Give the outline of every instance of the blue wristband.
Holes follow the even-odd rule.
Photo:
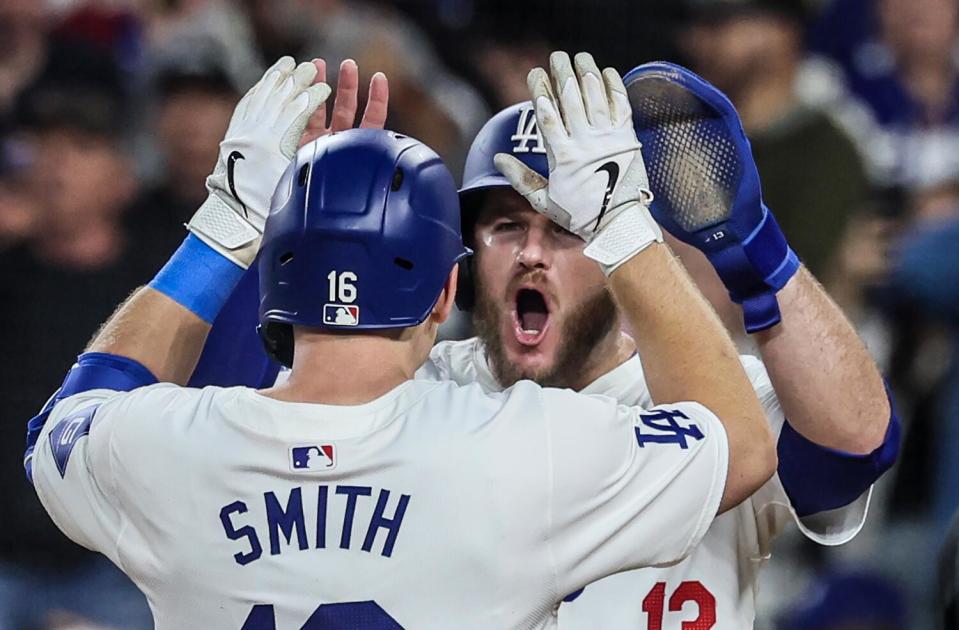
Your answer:
[[[245,273],[245,270],[216,251],[194,235],[190,234],[148,286],[166,295],[195,314],[208,323],[212,323]]]
[[[782,321],[776,294],[800,268],[800,261],[788,244],[772,213],[763,204],[761,221],[748,236],[740,241],[733,239],[720,247],[704,248],[704,252],[728,290],[732,301],[742,306],[746,331],[751,334],[767,329]],[[730,224],[736,222],[734,216]],[[731,233],[736,231],[734,225]]]

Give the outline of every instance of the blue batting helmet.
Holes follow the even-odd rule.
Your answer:
[[[464,168],[463,185],[459,192],[461,197],[473,192],[499,187],[510,187],[509,181],[495,168],[493,158],[498,153],[506,153],[515,156],[528,166],[545,177],[549,177],[545,146],[538,129],[532,103],[527,101],[507,107],[496,114],[482,127],[470,147]]]
[[[492,117],[480,130],[469,149],[464,170],[462,187],[459,191],[464,236],[467,243],[472,244],[473,226],[482,203],[483,192],[493,188],[510,187],[510,182],[495,168],[494,157],[497,153],[510,154],[544,177],[548,177],[548,165],[545,147],[538,129],[532,102],[526,101],[505,108]],[[457,304],[463,311],[472,308],[474,300],[471,263],[467,259],[461,266],[459,288],[457,294]]]
[[[430,313],[453,266],[470,253],[462,242],[457,194],[453,178],[437,154],[417,140],[382,130],[355,129],[327,136],[303,147],[283,176],[275,193],[259,256],[260,285],[259,332],[269,354],[288,367],[293,359],[292,324],[346,331],[413,327],[424,321]]]

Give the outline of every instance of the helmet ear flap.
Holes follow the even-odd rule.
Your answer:
[[[471,311],[475,304],[475,293],[474,260],[476,256],[476,249],[474,240],[474,228],[487,191],[481,189],[471,191],[461,192],[459,196],[460,203],[461,229],[464,243],[473,250],[471,255],[465,257],[458,262],[459,269],[455,304],[460,311],[467,312]]]
[[[292,368],[294,352],[293,327],[292,325],[268,321],[257,326],[257,331],[263,344],[264,350],[269,357],[288,368]]]
[[[459,269],[455,302],[458,309],[465,312],[471,311],[475,303],[475,287],[473,275],[473,260],[474,256],[467,256],[458,262]]]

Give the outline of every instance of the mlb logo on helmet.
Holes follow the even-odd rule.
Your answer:
[[[290,469],[294,472],[303,472],[329,470],[335,468],[336,462],[334,444],[328,443],[326,444],[315,444],[295,446],[290,447]]]
[[[326,304],[324,307],[323,320],[326,325],[348,326],[357,326],[359,323],[359,306],[355,305],[333,304]]]

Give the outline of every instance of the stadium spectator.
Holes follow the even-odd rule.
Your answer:
[[[865,547],[856,551],[860,560],[895,570],[905,561],[924,569],[905,571],[897,578],[901,586],[908,588],[912,607],[909,627],[931,627],[935,589],[932,567],[950,517],[959,505],[959,489],[955,483],[957,472],[954,453],[959,442],[959,323],[959,260],[953,244],[959,233],[959,168],[948,169],[949,160],[943,160],[934,171],[928,171],[914,188],[889,192],[872,216],[858,217],[843,251],[843,271],[859,275],[863,311],[881,315],[885,322],[887,354],[886,380],[895,393],[897,409],[905,427],[902,457],[890,484],[877,490],[872,499],[885,514],[884,527],[869,537],[872,554]]]
[[[474,63],[480,75],[489,87],[496,108],[500,109],[529,99],[528,89],[526,81],[529,68],[546,64],[552,48],[545,40],[534,37],[525,37],[517,40],[489,39],[480,45],[474,53]]]
[[[850,93],[865,103],[883,130],[893,158],[891,179],[908,187],[916,184],[915,177],[927,170],[912,167],[917,162],[922,162],[936,171],[937,156],[959,153],[959,64],[955,53],[959,27],[959,4],[951,0],[878,0],[874,2],[859,0],[838,0],[823,15],[816,29],[815,46],[834,59],[843,70]]]
[[[0,0],[0,135],[7,131],[13,123],[13,115],[17,100],[22,90],[28,86],[42,70],[46,62],[48,45],[46,33],[49,22],[48,11],[44,3],[33,0]]]
[[[877,37],[861,48],[851,71],[850,88],[868,103],[883,126],[922,127],[956,123],[959,119],[959,75],[954,53],[959,27],[959,5],[951,0],[879,0],[873,4],[878,31]]]
[[[85,43],[56,33],[57,17],[51,3],[31,0],[0,0],[0,252],[32,236],[38,222],[38,212],[34,201],[26,190],[23,175],[28,147],[14,135],[17,125],[18,111],[28,92],[42,79],[49,83],[67,84],[90,79],[108,83],[118,90],[120,84],[115,68],[104,55]]]
[[[944,630],[959,630],[959,512],[957,512],[950,525],[946,539],[940,552],[939,561],[938,606],[938,620]]]
[[[155,30],[154,47],[163,47],[210,37],[230,51],[230,73],[243,86],[252,84],[253,79],[264,67],[264,60],[288,54],[302,58],[321,57],[330,61],[328,80],[335,84],[337,62],[352,57],[366,72],[385,72],[390,80],[390,128],[417,138],[435,149],[454,172],[460,170],[469,141],[489,114],[474,88],[449,72],[418,25],[390,6],[371,2],[332,0],[305,2],[298,0],[245,0],[239,3],[210,2],[181,10],[179,19],[167,15],[162,28]],[[366,84],[369,77],[361,77],[360,84]]]
[[[0,317],[0,327],[6,331],[0,379],[4,385],[4,420],[0,425],[0,493],[6,503],[0,525],[0,629],[37,628],[62,611],[124,628],[149,627],[150,616],[143,597],[115,567],[66,540],[45,514],[20,469],[21,418],[37,414],[36,397],[45,398],[43,391],[57,386],[70,357],[82,351],[91,327],[110,313],[95,297],[119,301],[156,269],[145,269],[136,244],[126,235],[121,214],[134,193],[136,184],[118,135],[123,129],[119,95],[108,86],[93,84],[47,82],[30,91],[23,108],[25,125],[21,135],[28,162],[24,174],[25,186],[38,213],[38,223],[31,239],[0,254],[0,289],[7,307]]]
[[[398,11],[381,4],[354,1],[329,0],[311,8],[314,27],[304,49],[308,56],[321,56],[330,59],[354,58],[362,69],[385,72],[390,80],[390,118],[387,126],[421,140],[439,153],[453,172],[458,172],[464,160],[469,141],[485,120],[488,112],[473,88],[448,71],[422,30]],[[266,4],[265,0],[254,0],[254,4]]]
[[[8,165],[0,170],[0,252],[23,242],[31,237],[38,228],[38,213],[33,199],[26,193],[21,175],[17,170]]]
[[[959,438],[959,333],[959,257],[956,253],[955,242],[959,235],[959,194],[953,197],[952,217],[921,220],[901,245],[902,251],[893,263],[890,275],[891,294],[900,302],[911,306],[926,319],[943,323],[948,327],[950,338],[946,351],[950,359],[928,418],[916,428],[917,437],[932,438],[929,446],[932,465],[927,483],[930,490],[930,510],[938,540],[955,510],[959,508],[959,462],[955,456]]]
[[[777,630],[905,630],[907,626],[907,607],[903,593],[896,585],[880,575],[866,571],[840,571],[836,573],[821,575],[806,592],[799,597],[795,606],[780,616],[776,626]]]
[[[144,133],[154,145],[159,155],[159,165],[154,179],[133,205],[130,212],[130,226],[149,249],[143,253],[158,268],[166,261],[169,252],[175,249],[184,237],[184,225],[207,196],[205,180],[211,165],[216,162],[219,142],[228,127],[233,108],[242,95],[226,69],[225,58],[227,54],[215,41],[201,40],[192,43],[189,47],[155,51],[149,97],[147,123]]]
[[[863,161],[852,142],[824,112],[803,104],[796,93],[798,76],[803,60],[803,8],[800,0],[742,0],[737,2],[701,0],[690,3],[693,21],[683,39],[694,70],[723,90],[738,108],[751,143],[763,184],[764,197],[804,264],[827,283],[849,215],[864,202],[869,192]]]

